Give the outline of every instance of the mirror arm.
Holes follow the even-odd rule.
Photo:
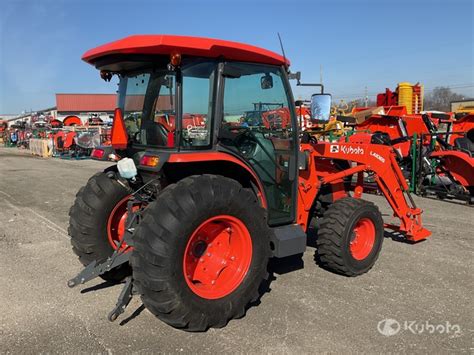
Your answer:
[[[288,73],[288,79],[291,80],[297,80],[297,85],[301,84],[300,83],[301,76],[301,72],[299,71],[295,73]]]
[[[310,86],[315,87],[320,87],[321,89],[321,94],[324,94],[324,86],[323,84],[309,83],[303,83],[297,82],[297,86],[301,86],[310,87]]]
[[[291,80],[296,80],[297,82],[296,86],[300,86],[311,87],[309,86],[316,87],[320,87],[321,89],[321,94],[324,94],[324,85],[320,83],[301,83],[301,73],[299,70],[298,72],[292,73],[290,72],[288,75],[288,79]]]

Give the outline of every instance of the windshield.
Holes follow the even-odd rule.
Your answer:
[[[138,144],[167,147],[174,147],[175,115],[176,117],[175,104],[175,76],[173,72],[165,71],[154,71],[152,72],[146,72],[135,75],[121,77],[119,88],[119,106],[122,110],[127,131],[131,142]]]

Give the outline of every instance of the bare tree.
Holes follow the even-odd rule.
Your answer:
[[[463,100],[464,96],[453,92],[450,88],[446,87],[435,87],[431,93],[425,95],[424,104],[424,110],[433,110],[447,112],[451,111],[450,104],[453,101]]]

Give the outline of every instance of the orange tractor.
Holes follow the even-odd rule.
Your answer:
[[[118,102],[112,129],[112,145],[122,159],[115,165],[93,176],[79,192],[71,209],[69,231],[73,249],[86,269],[67,283],[72,287],[98,277],[117,282],[125,280],[125,285],[108,319],[115,320],[124,310],[133,294],[140,294],[144,305],[160,319],[174,327],[195,331],[225,326],[229,320],[243,316],[249,306],[259,299],[269,281],[269,259],[301,254],[306,250],[308,226],[315,219],[317,223],[317,259],[324,268],[346,276],[358,276],[372,268],[381,250],[385,227],[402,232],[408,241],[416,242],[428,238],[431,233],[422,226],[421,210],[414,205],[392,147],[368,143],[320,142],[300,131],[289,79],[289,60],[276,53],[249,45],[214,39],[161,35],[128,37],[87,51],[82,59],[100,69],[101,77],[108,81],[116,74],[119,79]],[[400,224],[385,224],[376,205],[362,199],[364,173],[372,174]],[[313,103],[322,111],[330,109],[330,95],[313,95]],[[345,188],[344,178],[353,175],[360,177],[353,195]]]

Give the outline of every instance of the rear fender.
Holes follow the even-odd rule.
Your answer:
[[[211,174],[225,176],[237,180],[243,187],[252,188],[261,203],[262,207],[266,208],[267,204],[263,186],[255,172],[241,160],[229,154],[218,152],[168,153],[148,151],[141,155],[138,165],[138,169],[146,171],[149,173],[161,173],[165,176],[167,183],[173,183],[192,175]],[[159,157],[159,162],[155,168],[141,165],[142,157],[151,155]]]

